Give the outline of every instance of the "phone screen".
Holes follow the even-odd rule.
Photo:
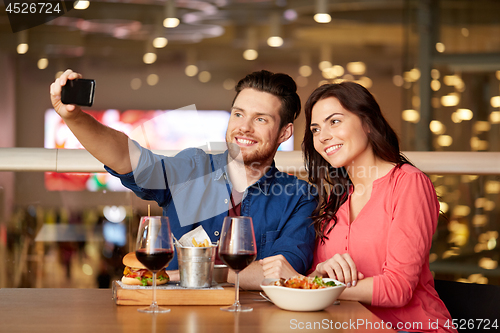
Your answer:
[[[95,81],[90,79],[76,79],[74,80],[67,80],[66,85],[62,87],[61,98],[62,103],[67,104],[74,104],[82,106],[92,106],[94,99]]]

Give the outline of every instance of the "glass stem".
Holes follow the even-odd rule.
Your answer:
[[[240,305],[239,298],[239,272],[236,272],[236,277],[235,294],[235,304],[239,306]]]
[[[153,272],[153,301],[152,306],[156,307],[157,306],[156,297],[156,272]]]

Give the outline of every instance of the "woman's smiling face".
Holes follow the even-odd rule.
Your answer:
[[[311,123],[310,127],[313,137],[314,148],[328,163],[337,168],[357,164],[363,163],[364,158],[373,157],[373,152],[365,129],[361,120],[358,116],[344,108],[336,97],[330,97],[319,100],[312,109]]]

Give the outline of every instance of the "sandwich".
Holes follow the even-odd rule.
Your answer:
[[[133,285],[152,286],[153,284],[152,278],[154,274],[146,268],[136,257],[135,252],[131,252],[124,256],[122,261],[125,266],[122,279],[122,283],[129,285]],[[167,273],[165,267],[156,273],[156,284],[159,285],[166,284],[170,279]]]

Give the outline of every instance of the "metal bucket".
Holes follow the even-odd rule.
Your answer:
[[[203,247],[182,247],[176,244],[179,268],[180,280],[180,286],[188,288],[202,288],[211,287],[216,250],[217,246]]]

